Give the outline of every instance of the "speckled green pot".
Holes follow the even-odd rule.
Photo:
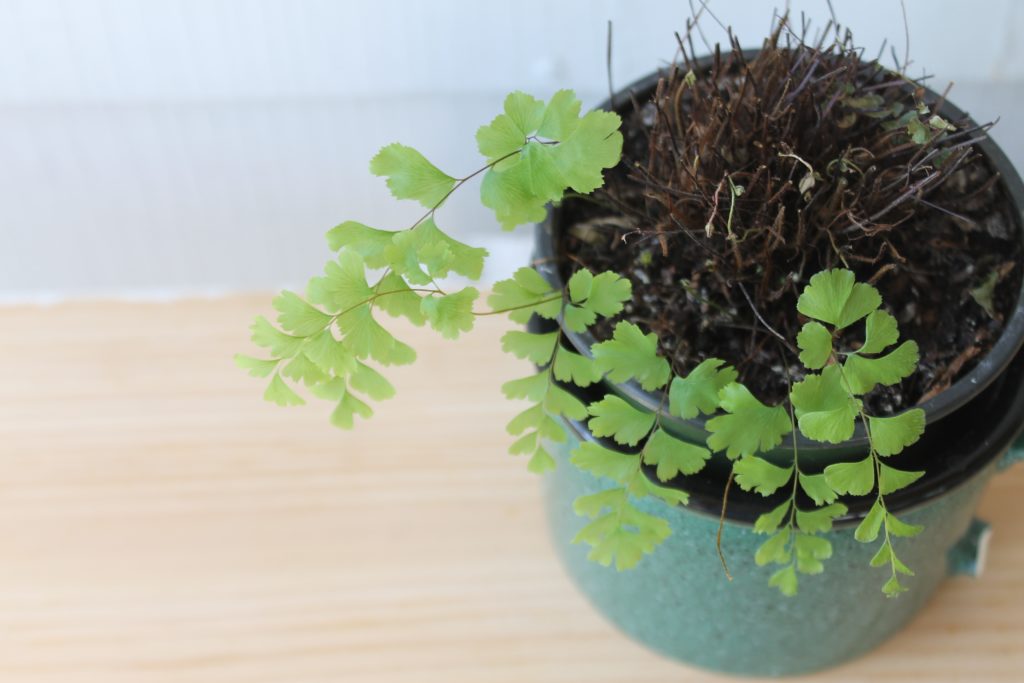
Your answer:
[[[901,515],[905,521],[926,526],[918,537],[900,540],[899,556],[917,572],[905,582],[910,590],[896,599],[887,599],[879,589],[888,575],[868,565],[877,545],[855,542],[852,523],[829,534],[835,552],[822,575],[800,577],[799,595],[789,599],[767,584],[773,568],[756,566],[753,553],[765,536],[754,534],[750,525],[727,521],[721,540],[733,580],[728,580],[717,555],[715,541],[719,520],[710,514],[679,507],[671,509],[658,500],[648,499],[637,503],[642,510],[668,518],[673,535],[634,569],[622,573],[587,560],[587,546],[570,542],[586,521],[573,514],[572,503],[576,497],[600,491],[611,486],[566,462],[577,441],[552,446],[560,465],[547,481],[547,509],[554,538],[566,568],[588,599],[622,631],[657,651],[686,663],[713,670],[744,675],[786,675],[804,673],[830,667],[873,649],[913,618],[949,573],[974,573],[987,538],[987,524],[971,521],[979,496],[998,466],[994,460],[961,485]],[[1003,457],[1004,464],[1021,454],[1019,447]]]
[[[778,504],[732,489],[721,541],[734,580],[725,575],[715,547],[722,493],[731,468],[724,458],[714,457],[700,474],[667,483],[690,491],[689,506],[673,508],[654,498],[638,502],[641,510],[667,518],[674,533],[635,569],[621,573],[586,560],[588,548],[571,542],[587,521],[576,516],[571,505],[576,498],[612,487],[569,464],[568,457],[579,441],[547,445],[560,464],[548,481],[547,508],[556,545],[567,569],[591,602],[624,632],[661,653],[696,666],[736,674],[781,675],[805,673],[829,667],[872,649],[912,619],[949,573],[978,573],[988,534],[988,525],[972,517],[982,490],[999,467],[1024,455],[1024,443],[1017,439],[1024,415],[1024,290],[998,341],[983,359],[951,387],[920,404],[929,422],[923,438],[899,456],[899,468],[928,472],[914,484],[887,496],[887,508],[908,523],[922,524],[925,531],[913,538],[899,538],[898,556],[917,573],[901,580],[910,590],[891,600],[880,591],[889,574],[868,564],[879,546],[855,541],[853,531],[871,506],[870,496],[846,500],[849,510],[829,535],[834,550],[822,575],[801,575],[798,595],[788,599],[767,583],[774,567],[757,567],[752,558],[765,537],[753,533],[752,520]],[[868,438],[859,424],[852,439],[840,444],[816,444],[796,435],[801,467],[817,473],[830,463],[864,457]],[[563,219],[557,206],[537,228],[535,268],[557,289],[563,287],[557,236]],[[1024,225],[1024,183],[1002,151],[989,139],[975,143],[983,156],[1000,175],[1018,225]],[[578,394],[589,403],[608,391],[649,412],[659,412],[665,397],[634,382],[614,383],[607,380]],[[662,413],[659,425],[678,439],[702,444],[707,436],[703,417],[686,420]],[[635,101],[651,97],[661,75],[655,72],[615,96],[621,114]],[[969,122],[965,114],[936,93],[925,91],[944,119]],[[588,356],[594,337],[563,328],[563,338],[578,352]],[[760,455],[781,464],[790,464],[793,444],[788,438],[778,448]],[[583,426],[572,424],[576,438],[591,438]],[[711,57],[697,61],[696,68],[709,68]],[[598,108],[613,109],[611,101]]]

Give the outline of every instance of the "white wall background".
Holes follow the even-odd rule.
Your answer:
[[[7,299],[118,294],[189,293],[274,287],[302,282],[329,258],[322,233],[347,218],[386,228],[404,227],[418,215],[414,205],[390,201],[382,181],[367,174],[367,162],[380,146],[398,140],[417,147],[444,169],[457,176],[479,167],[472,133],[499,111],[504,93],[519,88],[543,97],[561,87],[573,87],[590,106],[605,96],[605,22],[614,21],[614,82],[619,88],[673,57],[673,30],[682,30],[689,8],[682,0],[518,0],[514,3],[465,1],[129,0],[0,0],[0,296]],[[1024,165],[1024,52],[1024,4],[1013,0],[906,0],[914,74],[934,73],[933,88],[956,82],[951,98],[980,120],[1002,117],[993,135],[1020,167]],[[490,278],[502,275],[527,258],[529,231],[503,236],[489,214],[477,205],[474,187],[444,209],[438,221],[462,238],[493,250]],[[887,36],[903,54],[904,27],[899,3],[892,0],[834,0],[835,11],[872,55]],[[711,0],[711,9],[749,45],[758,45],[772,19],[772,3],[752,0]],[[829,15],[824,0],[790,3],[821,26]],[[709,18],[703,28],[713,42],[725,34]]]

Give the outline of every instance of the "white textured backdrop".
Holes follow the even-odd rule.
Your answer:
[[[688,9],[685,1],[566,0],[321,2],[288,0],[0,0],[0,296],[8,299],[70,295],[188,293],[274,287],[303,281],[329,257],[322,234],[336,223],[352,218],[385,228],[403,227],[417,215],[416,206],[390,201],[381,180],[367,174],[367,161],[380,146],[396,139],[417,147],[444,169],[458,176],[478,167],[472,133],[499,111],[504,92],[519,88],[544,97],[560,87],[573,87],[590,106],[605,95],[605,22],[614,21],[614,82],[621,87],[671,58]],[[1024,163],[1024,48],[1015,38],[1024,33],[1024,3],[1013,1],[907,0],[913,74],[934,73],[933,88],[956,82],[951,98],[980,120],[1003,117],[993,135],[1019,166]],[[475,187],[445,208],[438,221],[465,240],[491,248],[493,257],[488,277],[501,276],[527,257],[529,231],[503,236],[488,213],[476,205]],[[839,18],[872,54],[887,36],[903,54],[904,28],[899,3],[889,0],[834,0]],[[758,44],[772,21],[771,2],[712,0],[711,9],[749,45]],[[821,26],[829,15],[824,1],[790,3]],[[702,24],[710,40],[722,39],[723,31],[710,18]]]

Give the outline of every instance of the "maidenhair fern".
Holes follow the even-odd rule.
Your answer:
[[[481,197],[505,229],[543,220],[548,203],[560,200],[567,190],[586,194],[603,185],[602,171],[619,163],[622,145],[619,116],[598,110],[580,116],[580,104],[571,91],[559,91],[546,103],[519,92],[507,96],[502,113],[475,134],[486,165],[463,177],[446,174],[414,148],[394,143],[383,148],[370,162],[370,172],[383,177],[395,198],[418,202],[428,210],[406,230],[387,230],[348,220],[327,233],[328,245],[338,255],[308,284],[304,296],[287,290],[273,300],[278,325],[260,316],[252,325],[252,339],[269,357],[236,356],[236,363],[257,377],[269,378],[264,398],[284,407],[305,403],[297,388],[335,404],[330,422],[344,429],[373,414],[368,402],[389,399],[396,391],[377,368],[412,363],[417,354],[380,323],[380,313],[433,329],[451,340],[472,329],[477,316],[504,313],[520,325],[535,317],[557,322],[552,331],[510,331],[502,337],[502,349],[534,364],[540,371],[503,384],[504,395],[530,403],[508,423],[512,454],[528,456],[528,469],[541,473],[556,466],[549,444],[569,441],[568,421],[586,422],[591,433],[610,442],[583,441],[571,454],[571,465],[614,483],[610,489],[576,499],[574,509],[589,520],[575,540],[589,545],[592,560],[621,569],[631,568],[672,534],[667,520],[640,510],[634,501],[651,496],[671,506],[688,504],[687,492],[664,484],[700,472],[714,453],[724,452],[738,486],[766,497],[786,489],[786,500],[758,518],[753,530],[768,537],[754,555],[758,565],[780,565],[768,582],[788,596],[798,591],[798,575],[820,573],[833,548],[824,535],[848,508],[837,497],[874,495],[873,505],[854,535],[865,544],[883,539],[870,564],[890,568],[883,589],[888,596],[903,591],[897,575],[912,573],[897,557],[894,538],[915,535],[921,528],[901,521],[888,510],[886,496],[914,482],[922,473],[899,470],[883,462],[919,439],[924,427],[924,412],[915,409],[889,418],[867,415],[861,398],[877,386],[897,383],[916,369],[918,348],[912,341],[899,344],[896,320],[881,308],[879,292],[844,269],[815,274],[799,300],[797,310],[809,319],[796,339],[808,375],[791,386],[787,404],[767,406],[737,380],[737,372],[719,359],[706,359],[685,376],[674,376],[668,362],[658,354],[658,338],[632,322],[618,321],[611,338],[593,346],[591,358],[568,348],[562,331],[583,332],[599,320],[617,316],[632,297],[631,282],[614,273],[579,270],[558,290],[531,267],[493,285],[488,310],[477,311],[478,289],[468,286],[449,292],[437,282],[451,275],[478,280],[488,252],[456,241],[438,226],[436,213],[451,194],[481,174]],[[763,457],[795,431],[812,440],[837,444],[850,438],[861,422],[870,450],[860,461],[834,464],[817,474],[801,466],[795,438],[790,462]],[[664,403],[654,412],[611,394],[585,404],[569,386],[585,388],[604,379],[613,382],[635,381],[646,391],[664,391]],[[682,441],[661,425],[664,414],[686,419],[707,415],[705,444]],[[836,347],[843,331],[863,320],[866,339],[856,350]]]

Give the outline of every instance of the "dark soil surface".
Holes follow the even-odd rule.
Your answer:
[[[928,103],[933,113],[938,105],[900,81],[881,88],[879,75],[845,54],[817,54],[818,65],[776,49],[776,63],[758,66],[756,99],[744,89],[743,64],[717,65],[709,75],[681,87],[683,69],[666,80],[659,98],[641,97],[623,109],[623,163],[606,173],[607,185],[590,197],[567,198],[557,215],[562,228],[556,245],[565,277],[580,267],[615,271],[633,281],[633,300],[618,319],[602,321],[591,330],[598,340],[609,339],[616,320],[628,319],[659,335],[662,352],[682,375],[707,357],[720,357],[738,368],[741,380],[764,401],[779,401],[804,372],[793,347],[803,319],[796,313],[795,300],[811,275],[827,267],[847,267],[880,290],[885,306],[899,321],[902,339],[916,339],[921,351],[920,370],[898,386],[876,389],[866,403],[878,415],[910,407],[944,390],[973,367],[998,338],[1015,304],[1022,280],[1020,227],[999,177],[971,144],[982,132],[963,121],[954,121],[958,132],[943,135],[929,128],[929,143],[915,145],[904,125],[885,125],[885,113],[899,97],[890,119]],[[836,79],[794,99],[792,83],[817,83],[811,75],[848,70],[852,86]],[[787,120],[771,102],[771,68],[779,71],[780,102],[799,108]],[[863,335],[862,322],[851,328],[843,346],[855,349]],[[765,322],[789,340],[788,348],[767,330]],[[674,121],[664,110],[673,100],[677,109]],[[848,99],[827,97],[841,87]],[[865,105],[865,94],[882,96]],[[815,170],[808,188],[807,165]],[[743,195],[729,189],[742,184]]]

